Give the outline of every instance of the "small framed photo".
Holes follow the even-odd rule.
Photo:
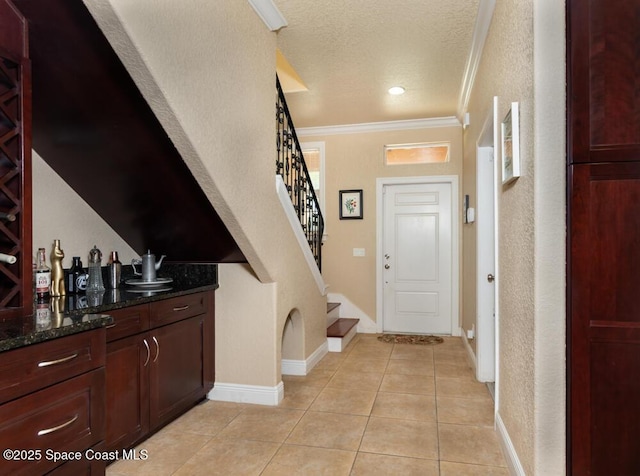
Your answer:
[[[362,200],[363,198],[363,190],[339,190],[340,214],[340,219],[363,219],[363,214]]]
[[[502,180],[503,186],[515,180],[520,176],[519,131],[519,111],[518,102],[512,102],[511,107],[501,124]]]

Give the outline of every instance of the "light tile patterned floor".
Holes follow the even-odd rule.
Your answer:
[[[446,338],[444,343],[431,346],[381,343],[375,335],[359,334],[343,353],[329,353],[307,377],[284,376],[285,397],[280,406],[275,407],[208,401],[198,406],[140,445],[137,449],[146,449],[149,456],[146,461],[118,461],[107,468],[108,476],[141,475],[331,475],[501,476],[508,473],[493,427],[493,402],[486,386],[475,381],[460,338]]]

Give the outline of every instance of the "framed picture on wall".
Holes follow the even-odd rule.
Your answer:
[[[339,190],[340,215],[339,216],[341,220],[346,219],[363,219],[363,213],[362,201],[363,197],[363,190]]]
[[[519,133],[519,111],[518,102],[512,102],[510,110],[506,115],[501,124],[502,179],[503,186],[517,179],[520,175]]]

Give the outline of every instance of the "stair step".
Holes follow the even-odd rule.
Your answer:
[[[339,318],[332,324],[327,328],[327,337],[335,337],[340,338],[346,336],[358,323],[360,319],[352,318]]]
[[[333,310],[337,308],[341,305],[341,303],[329,302],[327,304],[327,313],[329,313]]]

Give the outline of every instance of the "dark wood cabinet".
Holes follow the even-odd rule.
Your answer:
[[[186,295],[114,311],[115,325],[108,329],[108,339],[113,339],[107,345],[106,382],[107,390],[107,427],[106,448],[111,451],[129,448],[168,423],[203,399],[213,386],[214,376],[214,291]],[[127,327],[131,335],[123,336],[121,331]]]
[[[640,0],[613,2],[602,0],[570,0],[567,5],[568,59],[568,91],[568,164],[567,168],[568,192],[568,356],[568,473],[579,475],[640,475],[640,454],[636,449],[640,438],[640,382],[636,377],[640,371],[640,301],[638,297],[640,278],[640,96]]]
[[[104,417],[105,401],[104,349],[105,333],[103,328],[9,351],[2,354],[4,365],[0,368],[3,402],[0,406],[0,446],[4,449],[16,449],[33,450],[22,453],[21,458],[11,461],[6,458],[0,459],[0,474],[43,474],[65,463],[64,459],[56,461],[45,452],[82,452],[101,443],[105,436],[105,421]],[[19,362],[25,363],[22,367],[13,365]]]
[[[110,342],[107,346],[106,371],[106,399],[107,403],[106,418],[106,434],[107,450],[119,450],[130,447],[136,442],[142,439],[149,431],[149,344],[148,333],[142,333]]]
[[[206,395],[203,367],[205,320],[205,315],[201,315],[158,328],[151,332],[155,352],[152,358],[150,373],[150,400],[151,428],[155,430],[161,427],[192,406]]]

